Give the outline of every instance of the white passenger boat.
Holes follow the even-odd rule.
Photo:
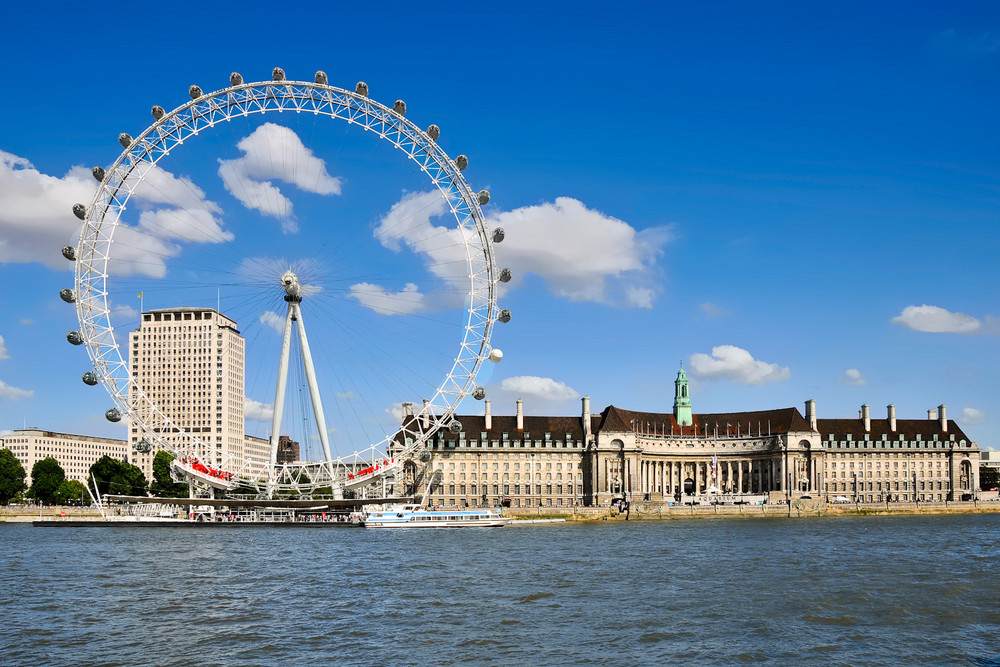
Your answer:
[[[372,511],[362,515],[362,523],[367,528],[427,528],[438,527],[442,528],[469,527],[501,527],[507,525],[509,519],[488,508],[474,509],[430,510],[418,505],[401,505],[389,509]]]

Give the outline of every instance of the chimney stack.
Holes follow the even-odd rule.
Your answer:
[[[887,417],[890,431],[895,432],[897,431],[896,416],[894,403],[887,406]]]
[[[863,404],[861,407],[861,418],[863,422],[865,432],[867,433],[871,431],[870,410],[870,406],[867,404]]]
[[[485,430],[491,430],[492,426],[491,403],[490,399],[485,399]]]
[[[582,420],[584,440],[584,445],[589,441],[591,434],[591,414],[590,397],[585,395],[582,399]]]
[[[413,417],[413,402],[403,402],[401,408],[402,406],[402,414],[404,418],[409,417]]]
[[[927,413],[928,417],[928,420],[937,420],[938,416],[938,413],[936,409],[928,409]]]
[[[818,431],[817,425],[816,406],[816,402],[814,399],[806,400],[805,406],[806,412],[806,418],[812,431]]]
[[[943,404],[938,406],[938,413],[940,421],[940,425],[942,432],[947,432],[948,426],[947,418],[946,413],[946,406]]]
[[[519,431],[523,431],[524,427],[523,422],[523,403],[522,399],[517,399],[516,404],[516,426]]]
[[[423,399],[422,420],[422,426],[425,430],[429,428],[430,417],[429,412],[429,406],[430,400],[425,398]]]

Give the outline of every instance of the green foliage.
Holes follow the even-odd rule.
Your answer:
[[[28,487],[25,483],[25,470],[20,462],[9,449],[0,449],[0,505],[6,505],[13,499],[19,496]]]
[[[83,483],[77,480],[68,479],[63,481],[53,495],[53,500],[55,504],[66,505],[90,505],[90,497]]]
[[[106,494],[127,495],[144,495],[147,490],[148,483],[143,473],[138,467],[105,455],[92,465],[89,472],[97,480],[97,488],[102,496]]]
[[[988,490],[996,488],[1000,488],[1000,470],[996,469],[980,467],[980,490]]]
[[[32,468],[31,474],[32,482],[28,495],[43,504],[53,504],[55,501],[54,497],[56,492],[65,480],[65,473],[57,460],[51,457],[47,457],[36,462]]]
[[[170,464],[176,457],[166,450],[161,450],[156,453],[153,462],[153,474],[154,480],[150,487],[150,491],[156,496],[173,498],[188,497],[189,493],[188,485],[183,483],[175,483],[170,475]]]

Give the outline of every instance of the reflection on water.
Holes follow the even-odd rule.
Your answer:
[[[784,519],[726,519],[521,527],[492,530],[383,531],[249,528],[237,530],[165,528],[40,528],[0,524],[0,559],[2,570],[0,664],[299,664],[312,661],[342,664],[575,664],[738,663],[829,664],[1000,664],[1000,589],[996,577],[1000,515],[963,516]]]

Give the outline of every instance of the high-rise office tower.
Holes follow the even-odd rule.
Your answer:
[[[236,327],[236,322],[210,308],[181,307],[143,312],[139,329],[130,333],[129,366],[134,380],[146,395],[174,425],[158,425],[156,436],[184,451],[190,448],[190,439],[175,434],[178,428],[206,445],[200,455],[206,463],[217,468],[236,468],[249,456],[267,456],[263,452],[249,451],[245,436],[244,413],[245,341]],[[149,452],[136,451],[135,446],[144,436],[138,424],[130,421],[128,428],[131,449],[130,461],[139,466],[151,482],[153,458],[157,450],[156,446]],[[131,391],[129,399],[143,417],[144,403]]]

